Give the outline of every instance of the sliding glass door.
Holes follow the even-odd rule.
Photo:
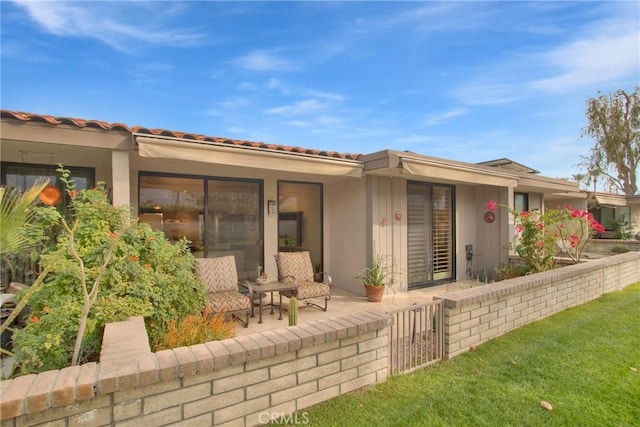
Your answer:
[[[323,189],[322,184],[297,182],[279,181],[278,186],[278,251],[309,251],[312,262],[316,271],[323,271],[323,244],[322,235],[323,231],[322,194]]]
[[[169,240],[174,241],[184,238],[189,240],[192,253],[197,257],[214,257],[231,255],[235,257],[239,280],[256,278],[257,267],[263,265],[264,259],[263,248],[262,181],[169,175],[152,173],[141,173],[139,183],[139,205],[140,221],[150,224],[153,228],[163,231]]]
[[[234,254],[240,280],[257,277],[257,266],[262,266],[263,250],[261,211],[262,202],[261,197],[261,182],[247,181],[212,179],[207,179],[207,219],[205,223],[207,240],[206,249],[206,257],[216,257]]]
[[[416,288],[454,279],[454,211],[453,204],[454,188],[450,186],[439,185],[417,182],[409,182],[407,192],[408,268],[408,282],[409,288]]]

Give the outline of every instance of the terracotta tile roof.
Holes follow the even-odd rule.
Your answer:
[[[140,126],[135,126],[131,127],[125,124],[119,123],[109,123],[104,121],[94,120],[88,120],[79,118],[57,117],[32,113],[15,111],[0,109],[0,117],[19,120],[25,122],[36,122],[49,124],[54,126],[61,125],[74,126],[80,128],[92,128],[107,131],[117,131],[171,137],[197,141],[221,143],[226,144],[283,151],[293,153],[298,153],[331,158],[350,160],[356,160],[361,157],[361,154],[338,153],[340,152],[318,150],[274,144],[209,136],[178,131],[173,131],[162,129],[151,129]]]

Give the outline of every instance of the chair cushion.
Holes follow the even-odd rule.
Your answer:
[[[301,300],[303,299],[330,296],[330,287],[324,283],[312,282],[300,282],[298,285],[298,291],[296,297]],[[281,294],[288,297],[294,296],[294,291],[285,291]]]
[[[238,291],[238,279],[235,260],[235,256],[230,256],[211,258],[196,258],[195,263],[195,274],[204,282],[207,293],[221,292],[226,291]]]
[[[227,291],[225,292],[218,292],[207,295],[209,296],[210,305],[214,313],[236,311],[243,310],[247,310],[251,308],[251,303],[248,296],[237,292]]]
[[[308,250],[303,252],[281,252],[276,255],[276,264],[277,264],[279,280],[285,283],[292,283],[294,279],[285,276],[293,276],[300,282],[314,282],[314,277],[313,268]]]

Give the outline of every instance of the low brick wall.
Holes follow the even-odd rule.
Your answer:
[[[146,350],[146,331],[140,336],[142,320],[138,318],[114,324],[105,331],[107,338],[101,363],[91,363],[0,382],[0,418],[2,426],[132,426],[173,425],[196,426],[229,425],[237,426],[263,424],[278,416],[292,414],[302,418],[297,411],[347,392],[385,380],[388,372],[388,329],[392,318],[383,312],[364,312],[358,314],[193,346],[151,353]],[[133,345],[131,357],[126,357],[127,341]]]
[[[385,380],[388,374],[389,359],[388,338],[391,316],[381,312],[370,311],[358,314],[193,346],[149,353],[142,318],[108,325],[106,330],[101,364],[91,363],[0,382],[0,418],[2,426],[146,426],[172,424],[177,426],[248,425],[264,424],[273,416],[292,414],[303,424],[305,420],[302,409],[351,391]],[[640,252],[631,252],[537,274],[449,293],[444,298],[445,357],[451,358],[502,334],[570,307],[585,303],[606,293],[640,281]]]
[[[567,308],[585,303],[607,293],[640,281],[640,252],[630,252],[536,274],[512,279],[447,294],[443,297],[445,314],[445,356],[450,358],[469,350],[470,347],[483,343],[523,325],[546,317]]]
[[[611,250],[615,247],[624,247],[633,252],[640,252],[640,241],[636,240],[627,240],[605,239],[590,239],[584,251],[590,255],[603,256],[611,256],[616,254]]]

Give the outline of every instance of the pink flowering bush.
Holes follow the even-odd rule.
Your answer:
[[[536,210],[519,212],[510,211],[514,217],[516,234],[510,244],[510,248],[524,260],[525,265],[523,270],[525,274],[535,273],[555,268],[556,264],[554,258],[558,245],[577,264],[580,260],[587,243],[595,233],[604,231],[604,227],[588,212],[570,208],[556,210],[552,209],[542,213]],[[489,200],[486,204],[487,211],[496,211],[499,205],[494,200]]]
[[[596,220],[592,214],[587,211],[581,211],[570,207],[565,209],[554,211],[556,216],[554,219],[555,223],[555,235],[564,252],[576,263],[580,262],[582,254],[588,242],[595,234],[604,232],[605,228]]]

